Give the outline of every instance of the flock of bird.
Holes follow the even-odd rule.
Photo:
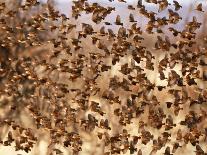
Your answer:
[[[140,155],[144,154],[141,145],[146,145],[151,155],[156,154],[164,148],[161,154],[168,155],[176,154],[179,149],[184,149],[189,142],[195,150],[191,150],[197,155],[207,155],[206,144],[207,128],[206,123],[207,113],[205,109],[207,100],[207,88],[199,86],[199,80],[205,84],[207,80],[207,71],[201,69],[207,65],[206,59],[207,55],[205,46],[206,38],[201,41],[205,44],[198,42],[198,32],[202,25],[194,15],[180,30],[174,26],[184,20],[178,12],[183,9],[177,0],[171,4],[166,0],[138,0],[136,5],[127,5],[129,19],[122,19],[121,15],[117,15],[114,22],[105,20],[109,15],[116,13],[116,9],[113,5],[103,6],[98,2],[91,2],[87,0],[74,0],[72,6],[72,16],[68,17],[56,10],[51,3],[42,4],[36,0],[26,0],[13,9],[9,9],[6,2],[0,4],[0,98],[3,98],[1,107],[4,111],[4,115],[0,115],[0,129],[6,126],[8,130],[7,137],[0,140],[0,145],[9,146],[14,144],[16,151],[23,150],[27,152],[31,151],[41,137],[38,133],[40,130],[49,133],[49,154],[63,154],[60,148],[56,148],[56,143],[72,150],[73,154],[78,154],[83,150],[84,138],[82,132],[96,135],[96,138],[104,144],[103,155],[130,153]],[[155,71],[156,69],[159,75],[159,80],[164,81],[165,85],[159,85],[148,78],[145,71]],[[31,49],[48,47],[48,50],[43,57],[29,56]],[[74,22],[83,14],[91,15],[91,25],[85,21],[79,25]],[[146,34],[155,37],[153,49],[144,45]],[[165,102],[158,100],[156,93],[164,92],[173,99]],[[22,113],[28,114],[34,126],[29,127],[20,118]],[[118,75],[103,77],[120,63],[119,73],[123,76]],[[196,13],[205,14],[205,9],[201,3],[192,8]],[[137,16],[143,16],[148,21],[144,28],[139,26],[140,21],[137,20]],[[148,2],[158,7],[156,12],[150,11],[145,6]],[[133,135],[128,128],[133,123],[138,133]],[[175,123],[174,119],[185,114],[184,118],[179,123]],[[155,66],[157,60],[156,53],[165,55]],[[193,96],[187,91],[189,87],[193,89],[197,95]],[[42,67],[44,72],[41,77],[37,71]],[[153,135],[149,129],[159,132],[158,136]],[[116,131],[113,118],[121,130]],[[118,0],[119,3],[127,4],[126,0]],[[130,59],[126,63],[120,64],[123,59]],[[181,71],[175,69],[177,65],[181,65]],[[59,80],[62,74],[66,75],[64,80]],[[165,11],[165,17],[158,16]],[[130,27],[126,28],[125,23],[129,23]],[[99,100],[91,100],[97,96]],[[115,0],[109,0],[112,4]],[[97,30],[97,25],[101,28]],[[82,26],[79,31],[78,26]],[[112,28],[116,27],[117,31]]]

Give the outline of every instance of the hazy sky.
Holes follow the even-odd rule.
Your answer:
[[[196,5],[197,4],[202,2],[205,6],[207,4],[206,1],[207,0],[177,0],[181,5],[185,5],[185,7],[187,7],[192,4]],[[67,5],[71,5],[71,2],[74,0],[55,0],[56,4],[61,5],[65,5],[63,6],[64,8],[67,7]],[[90,2],[106,3],[109,3],[110,5],[110,3],[109,0],[87,0]],[[139,0],[125,0],[129,3],[126,4],[134,4],[136,5],[138,1]],[[126,5],[123,3],[117,1],[119,0],[114,0],[113,4],[112,2],[111,4],[120,5]],[[143,0],[144,5],[148,5],[151,6],[149,5],[153,6],[155,4],[144,3],[145,0]],[[173,4],[173,0],[168,0],[168,2]],[[47,0],[41,0],[39,1],[46,2],[47,2]]]
[[[96,2],[105,5],[113,6],[116,7],[116,12],[115,12],[110,16],[109,17],[110,20],[113,20],[113,16],[117,16],[115,15],[117,14],[121,15],[122,19],[127,19],[128,17],[128,13],[122,11],[127,8],[127,4],[131,4],[136,5],[138,1],[139,0],[125,0],[129,3],[123,3],[117,1],[119,0],[114,0],[114,2],[109,2],[109,0],[88,0],[88,2]],[[196,11],[189,12],[190,9],[193,4],[194,8],[195,6],[202,2],[204,10],[207,10],[207,6],[204,7],[204,5],[207,5],[206,0],[176,0],[184,7],[177,12],[183,17],[184,20],[185,20],[187,18],[192,18],[193,16],[197,16],[199,17]],[[59,10],[60,12],[65,14],[69,16],[70,18],[71,13],[72,9],[71,11],[72,1],[74,0],[55,0],[56,6]],[[147,10],[149,10],[157,12],[158,8],[158,6],[154,4],[144,3],[144,5],[145,5]],[[168,11],[167,9],[158,14],[161,16],[163,16],[167,15]],[[168,0],[169,3],[173,4],[173,0]],[[168,7],[172,9],[175,7],[172,5]],[[47,0],[40,0],[43,2],[47,2]],[[142,18],[142,16],[139,16],[139,18]],[[146,1],[144,0],[143,0],[143,2]],[[136,14],[136,12],[133,13]],[[183,23],[181,22],[180,22],[181,24]],[[85,15],[84,18],[86,17]]]
[[[193,3],[198,2],[206,2],[206,0],[176,0],[181,4],[186,4],[184,5]],[[56,2],[61,3],[68,3],[72,1],[73,0],[55,0]],[[108,0],[90,0],[88,1],[101,2],[99,3],[104,2],[108,2]],[[127,0],[128,3],[135,3],[139,0]],[[168,0],[168,2],[173,3],[173,0]],[[45,2],[48,0],[40,0]],[[118,2],[118,0],[113,0],[116,2]],[[145,0],[142,1],[144,2]]]
[[[194,5],[196,5],[202,2],[205,6],[207,4],[206,1],[207,0],[176,0],[183,6],[185,6],[182,8],[189,8],[189,6],[193,4]],[[114,0],[114,2],[112,3],[109,2],[109,0],[87,0],[90,2],[94,2],[107,4],[107,3],[111,5],[118,6],[123,6],[127,5],[124,3],[118,2],[118,0]],[[63,10],[70,7],[73,0],[55,0],[55,1],[59,8],[59,6],[60,6],[64,8]],[[136,5],[138,1],[139,0],[126,0],[128,3],[127,4],[133,4]],[[154,7],[155,5],[156,4],[144,3],[146,1],[144,0],[143,1],[144,4],[145,6]],[[169,3],[173,4],[173,0],[168,0]],[[46,1],[48,0],[44,0],[42,1]],[[186,12],[186,10],[183,11]]]
[[[200,2],[205,2],[205,0],[176,0],[181,4],[188,4],[193,2],[197,2],[195,1]],[[73,0],[55,0],[59,3],[66,3],[71,1]],[[91,0],[89,1],[102,2],[106,2],[109,0]],[[127,0],[127,2],[132,3],[139,1],[137,0]],[[168,0],[168,2],[172,3],[174,1],[172,0]],[[114,0],[116,2],[119,0]],[[47,0],[43,0],[45,1]]]
[[[114,2],[112,3],[109,2],[109,0],[87,0],[90,2],[95,2],[105,4],[109,4],[110,6],[114,6],[113,5],[118,7],[119,6],[125,6],[123,7],[127,6],[127,4],[132,4],[136,5],[138,1],[139,0],[125,0],[129,3],[125,4],[125,3],[118,2],[118,0],[114,0]],[[189,8],[189,6],[193,4],[194,5],[198,4],[202,2],[203,4],[207,4],[206,1],[207,0],[176,0],[183,6],[184,10],[183,10],[184,12],[188,11],[184,9]],[[71,3],[74,0],[55,0],[56,4],[57,4],[61,11],[65,12],[66,10],[70,11]],[[145,6],[148,6],[153,8],[154,6],[155,8],[155,4],[145,3],[144,2],[146,0],[143,0],[143,2]],[[173,4],[173,0],[168,0],[168,2]],[[40,0],[45,2],[48,0]],[[180,12],[181,13],[182,13],[181,9]],[[170,6],[173,7],[173,6],[174,5]]]

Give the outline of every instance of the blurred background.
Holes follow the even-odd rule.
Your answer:
[[[182,7],[183,8],[177,12],[182,16],[182,21],[174,27],[181,30],[185,26],[186,22],[191,21],[194,15],[195,17],[196,15],[198,22],[202,22],[202,26],[198,32],[197,40],[204,48],[203,38],[205,38],[207,34],[206,32],[207,24],[206,26],[207,8],[206,6],[207,2],[204,0],[178,0]],[[113,23],[117,15],[121,15],[121,19],[124,23],[124,27],[129,28],[130,24],[128,21],[129,13],[133,13],[134,16],[137,21],[137,25],[145,29],[147,22],[145,17],[141,16],[138,12],[134,10],[129,12],[127,6],[132,5],[137,6],[137,0],[127,0],[127,3],[121,3],[116,0],[112,2],[108,2],[107,0],[88,0],[90,3],[95,2],[101,5],[114,7],[117,9],[113,13],[107,16],[106,21]],[[77,31],[80,27],[81,30],[81,23],[85,23],[93,25],[94,29],[98,31],[103,25],[103,23],[97,24],[91,21],[91,15],[84,14],[76,20],[71,18],[72,12],[72,7],[73,3],[72,0],[41,0],[40,3],[47,3],[45,2],[53,3],[56,9],[70,18],[73,24],[77,25]],[[82,147],[83,151],[79,155],[102,155],[101,153],[103,145],[98,140],[94,138],[94,133],[84,133],[84,137],[85,141]],[[143,36],[145,40],[143,41],[143,45],[147,46],[156,57],[157,61],[161,60],[165,56],[164,52],[163,54],[157,53],[153,50],[154,46],[154,42],[158,35],[150,35],[144,32]],[[42,134],[43,138],[33,150],[28,154],[31,155],[46,155],[48,146],[47,135]],[[6,147],[0,146],[0,155],[10,154],[15,155],[20,154],[24,155],[28,153],[21,151],[15,152],[15,147]],[[106,74],[105,78],[116,75],[121,76],[121,75],[118,71],[123,63],[128,62],[130,58],[129,59],[125,58],[120,61],[111,71],[111,72]],[[151,71],[147,72],[148,77],[151,81],[155,81],[156,85],[163,85],[164,83],[158,77],[157,68],[152,73]],[[176,155],[184,154],[189,155],[194,154],[194,151],[190,145],[190,144],[185,146],[185,148],[178,151]],[[155,92],[159,99],[163,101],[170,101],[169,96],[164,93],[166,92]],[[200,3],[203,3],[204,13],[199,13],[194,10],[195,6]],[[129,133],[137,134],[137,125],[132,124],[128,126]],[[144,3],[147,10],[155,11],[159,8],[152,4]],[[6,0],[9,5],[10,3],[11,7],[18,6],[17,2],[18,3],[22,3],[21,0],[16,0],[15,2],[12,0]],[[149,154],[150,150],[148,149],[149,145],[142,145],[139,147],[143,149],[143,154]],[[90,44],[87,40],[83,42],[84,49],[93,49]],[[62,150],[64,155],[68,155],[72,154],[71,151],[60,146],[61,150]],[[32,53],[35,57],[43,49],[35,49]],[[118,31],[118,26],[114,25],[110,25],[109,27],[116,32]],[[206,88],[207,84],[201,81],[198,87],[202,88]],[[166,10],[159,14],[162,18],[163,17],[167,16],[168,10]],[[182,115],[174,121],[177,123],[183,118]],[[163,27],[164,34],[168,36],[168,31]],[[158,155],[162,154],[164,150],[162,149],[156,154]],[[176,68],[178,73],[181,66],[178,64]],[[189,92],[193,92],[194,87],[189,87]],[[76,32],[72,32],[70,37],[76,36]],[[25,122],[27,120],[27,116],[22,116]],[[176,41],[176,38],[171,37],[170,39]],[[168,8],[173,8],[174,6],[172,5]],[[206,68],[201,68],[201,70],[206,70]],[[156,136],[156,131],[152,131]],[[206,147],[204,143],[203,145],[206,151]],[[169,0],[169,3],[172,3],[172,0]],[[97,97],[95,100],[100,101]],[[17,3],[14,6],[13,3]],[[119,130],[118,126],[116,130]]]

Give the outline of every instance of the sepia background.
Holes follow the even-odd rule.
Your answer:
[[[207,34],[207,27],[206,23],[207,13],[200,14],[194,11],[193,8],[198,2],[203,2],[205,10],[207,10],[206,1],[180,0],[179,2],[183,8],[179,12],[183,19],[176,27],[181,30],[188,21],[192,20],[192,16],[196,16],[199,21],[203,24],[198,33],[197,42],[205,48],[206,44],[203,40]],[[81,132],[80,134],[84,141],[80,155],[103,155],[104,146],[96,136],[100,129],[96,129],[92,132]],[[74,24],[81,29],[81,23],[85,23],[93,25],[94,29],[98,31],[104,24],[95,25],[91,20],[91,16],[85,14],[76,20],[71,17],[72,0],[49,0],[49,2],[54,4],[55,8],[69,17]],[[116,11],[109,15],[105,20],[113,23],[117,15],[120,15],[125,27],[130,27],[130,23],[128,21],[129,13],[127,7],[128,4],[136,5],[137,1],[135,0],[127,0],[127,4],[119,2],[115,0],[114,2],[110,3],[105,0],[90,0],[90,2],[96,2],[102,5],[111,6],[116,8]],[[14,147],[10,147],[0,146],[0,155],[15,155],[19,154],[26,155],[26,154],[33,155],[46,155],[48,150],[48,133],[44,131],[38,131],[40,136],[42,138],[29,154],[22,151],[16,152]],[[156,58],[155,61],[155,71],[146,71],[147,77],[157,85],[165,85],[165,83],[159,79],[158,71],[156,66],[158,63],[165,55],[154,50],[154,42],[158,36],[155,35],[150,35],[144,32],[143,37],[144,37],[143,46],[147,46],[148,48]],[[106,89],[109,82],[109,78],[115,75],[120,77],[123,76],[119,71],[122,64],[130,61],[130,56],[121,58],[121,61],[114,66],[111,71],[104,73],[102,77],[98,82],[99,86],[103,89]],[[123,129],[118,123],[115,116],[110,115],[112,109],[114,109],[113,105],[104,104],[103,100],[97,97],[91,97],[90,101],[102,102],[104,111],[108,111],[108,115],[106,116],[111,122],[111,134],[119,132]],[[36,57],[39,59],[46,58],[51,49],[50,45],[44,46],[24,51],[20,54],[27,56],[28,55]],[[134,120],[133,123],[129,124],[126,128],[130,134],[135,135],[138,133],[138,127],[139,120],[145,120],[147,113],[138,120]],[[192,86],[186,87],[187,90],[193,97],[198,95],[195,90],[199,88],[206,89],[207,83],[203,81],[199,81],[198,86]],[[195,148],[192,147],[191,144],[187,144],[176,152],[175,155],[179,155],[183,154],[189,155],[194,154]],[[171,101],[171,97],[164,91],[160,92],[156,90],[154,93],[157,97],[159,101],[164,102]],[[144,28],[147,23],[144,17],[143,17],[137,12],[133,10],[133,15],[135,16],[138,25]],[[141,148],[144,155],[150,154],[152,141],[146,145],[139,143],[139,148]],[[28,127],[32,126],[32,123],[29,117],[28,113],[22,113],[20,119]],[[83,52],[89,52],[97,49],[92,46],[90,40],[84,40],[82,43],[84,49],[88,49],[88,51]],[[181,121],[188,112],[189,111],[183,111],[174,119],[174,123],[177,124]],[[60,146],[56,146],[62,151],[64,155],[72,155],[71,149]],[[51,77],[65,83],[71,82],[66,80],[67,75],[59,75],[59,80],[55,74]],[[4,0],[12,7],[18,6],[18,3],[21,3],[21,0]],[[159,135],[159,133],[165,130],[161,131],[154,130],[153,128],[148,128],[155,137]],[[40,76],[44,76],[44,68],[37,67],[37,72]],[[74,88],[80,88],[83,86],[81,82],[71,83]],[[6,138],[7,128],[0,130],[1,137]],[[146,3],[146,8],[153,11],[157,9],[154,5],[150,5]],[[169,35],[170,39],[176,41],[176,38],[173,38],[171,34],[166,34],[169,32],[163,28],[165,35]],[[0,116],[3,117],[6,109],[0,107]],[[175,134],[178,129],[183,127],[179,125],[170,132]],[[181,64],[177,64],[176,68],[177,73],[180,74]],[[207,151],[206,141],[201,144],[203,150]],[[118,31],[118,27],[114,25],[109,26],[116,32]],[[125,101],[127,95],[120,91],[120,95],[123,95],[122,100]],[[164,147],[155,154],[160,155],[164,153]],[[207,120],[206,123],[201,124],[199,128],[203,128],[207,127]],[[77,35],[75,31],[66,37],[72,37]],[[3,104],[3,97],[0,95],[0,105]],[[163,11],[161,15],[166,17],[167,11]],[[111,46],[110,42],[106,40],[105,44]],[[46,3],[48,0],[41,0],[42,3]],[[58,34],[47,34],[49,37]],[[200,68],[201,71],[207,70],[207,68]],[[199,107],[194,106],[193,110],[199,109]],[[173,113],[172,111],[168,110],[169,115]],[[133,88],[135,93],[138,88]],[[202,108],[207,108],[205,104]],[[43,41],[46,36],[43,35]],[[172,141],[176,140],[171,137]],[[167,110],[163,105],[163,109]],[[87,112],[82,115],[87,115]],[[128,152],[125,154],[129,154],[129,150]]]

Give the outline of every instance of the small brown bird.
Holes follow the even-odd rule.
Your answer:
[[[117,15],[115,23],[116,25],[120,25],[123,26],[123,22],[122,24],[120,15]]]
[[[130,13],[129,18],[129,22],[137,22],[134,18],[133,14]]]
[[[142,8],[143,7],[142,2],[142,0],[138,0],[137,4],[137,8]]]
[[[199,4],[198,4],[195,10],[202,12],[204,12],[202,7],[202,3],[201,3]]]
[[[183,7],[176,1],[173,1],[174,4],[173,4],[175,7],[175,11],[181,10],[179,9]]]
[[[160,12],[164,10],[170,5],[172,4],[169,4],[167,0],[160,0],[162,1],[158,1],[159,7],[158,13],[159,12]]]
[[[117,1],[126,3],[126,1],[124,0],[119,0]]]
[[[131,10],[135,10],[135,6],[134,8],[133,5],[128,5],[128,9]]]

